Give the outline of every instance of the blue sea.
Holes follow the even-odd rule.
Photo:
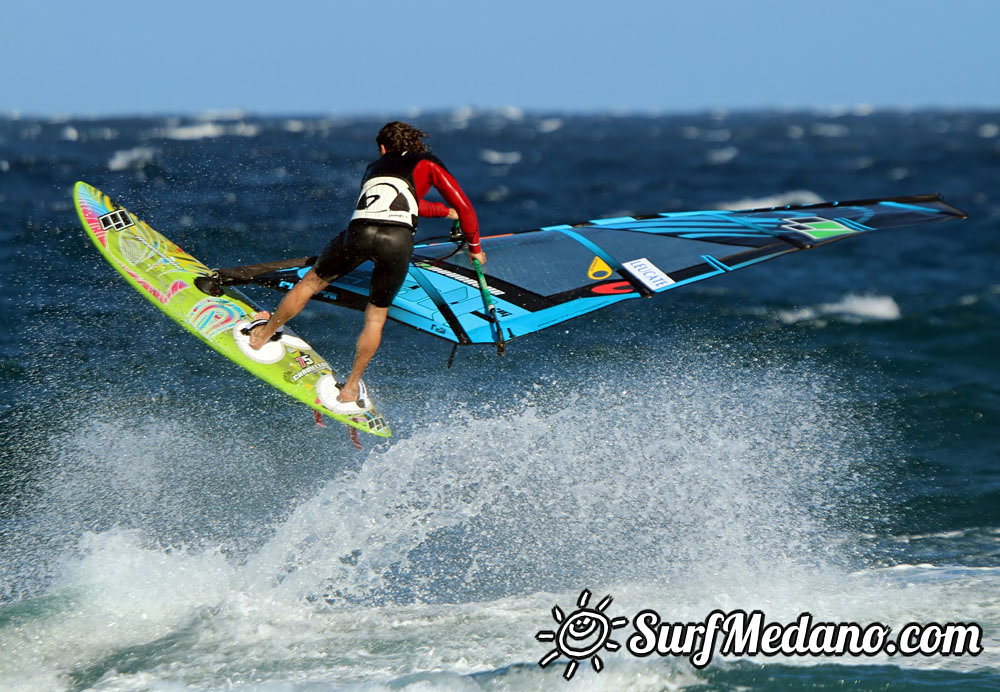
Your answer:
[[[1000,690],[1000,112],[855,108],[817,111],[572,114],[470,109],[364,117],[263,117],[237,112],[171,117],[88,118],[0,116],[0,688],[7,690],[253,690]],[[641,300],[621,304],[512,342],[501,358],[490,348],[461,348],[448,369],[449,343],[392,323],[365,379],[395,431],[387,442],[365,435],[358,451],[342,425],[315,426],[309,411],[203,346],[129,287],[100,256],[79,225],[70,195],[76,179],[99,187],[211,267],[314,254],[346,223],[379,126],[399,117],[432,133],[429,143],[467,190],[487,234],[631,213],[757,207],[938,192],[970,218],[874,233]],[[539,667],[552,644],[535,638],[577,607],[585,590],[616,619],[652,609],[669,622],[703,622],[712,611],[762,611],[769,621],[791,623],[803,613],[830,623],[973,623],[982,628],[982,652],[975,655],[717,656],[703,669],[683,655],[632,656],[624,645],[629,627],[615,631],[618,651],[601,650],[602,671],[587,660],[565,681],[567,658]],[[361,314],[317,303],[295,320],[293,327],[343,372],[350,365]],[[280,296],[258,287],[248,293],[272,309]],[[447,223],[429,219],[423,233],[447,233]]]

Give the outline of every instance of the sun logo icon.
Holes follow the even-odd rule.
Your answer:
[[[595,608],[587,608],[592,593],[584,588],[579,597],[577,603],[578,609],[567,617],[557,605],[552,608],[553,619],[560,625],[556,631],[543,630],[536,633],[536,640],[544,642],[555,642],[555,648],[546,653],[539,662],[540,667],[544,667],[563,656],[569,659],[562,677],[569,681],[576,672],[580,661],[590,658],[592,666],[596,672],[600,672],[604,665],[598,653],[603,649],[616,652],[620,647],[619,643],[611,639],[613,630],[625,626],[629,620],[624,617],[611,619],[604,612],[614,599],[609,595],[601,600]]]

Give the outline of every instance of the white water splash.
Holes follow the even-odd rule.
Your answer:
[[[533,665],[544,652],[533,633],[551,625],[551,607],[569,606],[582,588],[615,596],[615,615],[650,607],[679,620],[702,620],[713,608],[762,608],[772,619],[792,618],[807,610],[831,619],[896,621],[952,612],[971,598],[977,617],[993,618],[998,606],[980,593],[985,577],[913,586],[897,572],[851,571],[840,552],[839,501],[867,490],[864,461],[871,432],[845,413],[836,383],[808,367],[746,362],[734,368],[723,350],[672,353],[672,362],[653,354],[629,375],[591,370],[582,378],[568,373],[512,403],[481,401],[476,408],[430,417],[423,428],[369,454],[360,468],[341,468],[275,525],[269,538],[243,559],[227,558],[221,546],[159,547],[153,537],[119,529],[87,532],[64,560],[49,596],[28,603],[35,612],[0,630],[0,649],[18,652],[0,665],[0,680],[63,690],[84,681],[95,690],[157,689],[180,683],[188,689],[291,689],[361,685],[365,689],[465,689],[477,685],[469,675],[482,674],[506,689],[534,689],[562,679]],[[147,512],[157,497],[173,498],[167,479],[191,472],[160,453],[149,428],[107,430],[115,442],[98,449],[93,431],[80,443],[105,470],[88,479],[92,493],[61,491],[64,502],[102,501],[98,485],[109,478],[123,498],[132,486]],[[640,689],[652,679],[657,689],[704,684],[706,679],[681,660],[635,660],[622,653],[609,657],[607,670],[576,681],[589,689]],[[202,501],[233,489],[234,477],[216,486],[209,477],[187,486],[190,501],[168,503],[179,511],[206,511]],[[204,445],[206,458],[222,464],[216,430],[171,429],[173,444]],[[965,661],[920,660],[907,665],[962,665]],[[311,454],[326,454],[330,438],[319,438]]]

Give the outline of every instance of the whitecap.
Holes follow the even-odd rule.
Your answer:
[[[158,131],[153,135],[174,140],[187,141],[220,137],[226,135],[232,135],[248,137],[256,136],[260,130],[259,126],[241,121],[227,127],[214,122],[206,122],[198,124],[169,126],[163,130]]]
[[[451,126],[457,129],[463,129],[467,128],[470,120],[475,115],[475,111],[472,107],[464,106],[457,109],[451,113]]]
[[[538,123],[537,130],[540,133],[549,133],[560,129],[563,125],[563,120],[559,118],[548,118],[542,120]]]
[[[109,170],[114,171],[119,171],[134,168],[140,169],[153,160],[156,152],[152,147],[141,146],[129,149],[116,151],[107,163]]]
[[[74,127],[69,125],[62,129],[61,136],[62,139],[68,141],[79,141],[79,134],[78,130]]]
[[[707,151],[707,159],[710,164],[715,165],[723,165],[730,162],[738,156],[740,150],[736,147],[731,146]]]
[[[839,301],[832,303],[824,303],[813,306],[778,312],[778,317],[782,322],[789,324],[803,321],[814,320],[820,317],[837,316],[848,322],[875,321],[891,321],[900,319],[901,311],[895,300],[889,296],[862,295],[848,294]]]
[[[825,200],[810,190],[794,190],[765,197],[751,198],[744,198],[739,200],[719,203],[715,208],[733,210],[755,209],[786,206],[787,205],[804,205],[821,203]]]
[[[249,137],[257,136],[260,132],[260,128],[258,125],[246,123],[241,121],[228,129],[227,134],[232,134],[240,136]]]
[[[508,198],[510,194],[510,189],[507,187],[502,185],[495,188],[491,188],[484,193],[485,200],[489,202],[497,202],[502,201]]]
[[[498,109],[498,114],[510,120],[519,121],[524,118],[524,112],[518,107],[507,105],[509,106],[504,106]]]
[[[1000,135],[1000,125],[991,122],[980,125],[977,131],[978,136],[982,138],[994,138]]]
[[[519,163],[522,158],[522,154],[516,151],[508,152],[501,152],[489,149],[480,150],[480,159],[488,163],[492,164],[509,165]]]
[[[217,123],[209,122],[201,124],[169,127],[156,133],[159,136],[169,139],[185,141],[219,137],[225,133],[225,128]]]
[[[849,128],[845,125],[834,123],[814,123],[810,129],[813,134],[820,137],[837,138],[848,136],[850,132]]]
[[[799,139],[803,137],[805,133],[805,131],[803,127],[796,125],[790,125],[786,130],[786,136],[790,139]]]

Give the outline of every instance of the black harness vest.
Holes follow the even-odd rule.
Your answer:
[[[418,201],[413,178],[413,170],[420,161],[429,160],[444,167],[440,160],[428,153],[413,154],[389,152],[379,158],[368,166],[361,184],[361,190],[356,209],[351,220],[394,225],[402,225],[415,230],[418,223]]]

